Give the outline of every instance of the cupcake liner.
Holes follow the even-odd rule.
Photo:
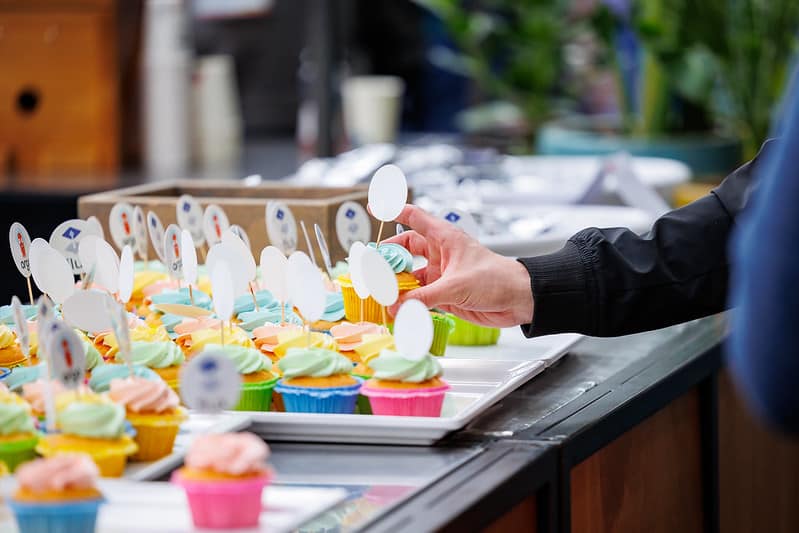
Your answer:
[[[431,313],[434,331],[433,340],[429,352],[435,356],[444,356],[449,338],[452,331],[455,327],[454,321],[446,315]]]
[[[121,477],[124,473],[126,463],[129,456],[135,454],[138,450],[138,446],[132,438],[126,436],[119,440],[105,443],[101,441],[75,449],[71,446],[58,447],[58,434],[41,438],[35,450],[44,457],[49,457],[65,453],[72,453],[79,451],[88,454],[95,463],[102,477]]]
[[[158,460],[171,454],[173,449],[175,440],[180,428],[180,421],[177,420],[172,423],[159,425],[151,424],[132,424],[136,431],[135,441],[139,448],[137,452],[129,458],[133,461],[137,461],[146,462]]]
[[[97,500],[50,503],[36,503],[20,502],[13,500],[8,501],[8,505],[15,516],[20,533],[90,533],[95,531],[97,512],[103,502],[102,498]]]
[[[377,415],[400,416],[413,416],[440,417],[442,407],[446,391],[450,389],[449,385],[424,389],[375,389],[364,386],[360,393],[369,398],[373,414]]]
[[[477,325],[452,315],[448,315],[454,322],[455,326],[449,336],[448,343],[450,345],[466,346],[493,345],[497,343],[500,335],[500,330],[496,328],[485,327]]]
[[[171,481],[185,490],[195,527],[200,528],[226,529],[239,528],[250,528],[257,527],[262,509],[261,497],[263,489],[270,481],[268,476],[264,476],[239,480],[223,481],[202,481],[186,480],[178,471],[173,474]]]
[[[25,462],[32,460],[36,457],[36,453],[35,448],[39,439],[35,436],[28,439],[8,442],[0,443],[0,460],[8,467],[9,471],[14,472],[19,465]]]
[[[346,387],[336,387],[315,389],[310,387],[296,387],[284,385],[282,379],[274,389],[282,394],[286,412],[326,413],[341,414],[354,414],[356,402],[363,380],[356,378],[359,383]]]
[[[356,401],[356,410],[355,414],[368,415],[373,414],[370,401],[368,397],[361,394],[359,394]]]
[[[235,410],[240,411],[269,411],[272,400],[273,391],[278,381],[278,377],[271,380],[262,382],[244,383],[242,385],[240,398]]]

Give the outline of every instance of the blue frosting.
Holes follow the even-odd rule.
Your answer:
[[[98,367],[92,371],[92,375],[89,381],[89,385],[92,390],[97,393],[107,392],[110,387],[110,382],[114,379],[122,379],[127,378],[130,374],[129,368],[127,364],[108,364]],[[133,369],[135,376],[149,380],[156,381],[161,379],[159,375],[148,367],[140,365],[134,365]]]
[[[255,311],[250,311],[242,313],[237,317],[240,321],[239,327],[249,332],[267,323],[280,323],[282,315],[279,303],[275,302],[275,305]],[[303,324],[302,320],[293,310],[288,303],[285,307],[285,322],[299,325]]]
[[[0,323],[10,326],[14,326],[14,314],[11,305],[0,306]],[[28,321],[36,317],[37,313],[37,307],[34,305],[28,305],[22,304],[23,314]]]
[[[233,312],[235,316],[237,316],[242,313],[254,311],[255,309],[252,296],[251,294],[246,294],[235,299]],[[275,299],[270,291],[266,290],[262,290],[255,293],[257,303],[259,308],[278,306],[279,308],[279,304]]]
[[[40,378],[44,378],[46,371],[46,366],[43,362],[33,367],[24,366],[16,367],[12,369],[10,374],[2,378],[2,382],[12,391],[15,392],[20,391],[23,385],[29,383],[33,382]]]
[[[328,292],[326,295],[326,301],[325,310],[322,315],[321,320],[332,322],[335,322],[343,319],[345,315],[343,297],[340,292]]]
[[[376,248],[378,252],[388,263],[396,274],[404,271],[410,273],[413,269],[413,255],[405,248],[398,244],[391,243],[381,244],[378,248],[375,242],[367,244],[370,248],[374,249]]]
[[[182,288],[178,290],[166,290],[159,294],[154,295],[150,298],[154,304],[160,304],[164,303],[188,305],[192,305],[192,303],[188,288]],[[193,290],[194,304],[195,306],[210,310],[212,306],[211,298],[206,294],[199,290]]]

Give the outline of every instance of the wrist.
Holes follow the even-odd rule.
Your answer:
[[[534,304],[531,276],[525,265],[515,260],[509,260],[512,264],[511,272],[508,279],[511,284],[509,293],[513,296],[511,306],[513,319],[516,325],[522,325],[531,323],[533,318]]]

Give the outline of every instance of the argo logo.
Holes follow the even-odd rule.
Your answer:
[[[461,216],[456,213],[453,212],[449,212],[444,218],[448,221],[452,223],[457,223],[461,218]]]
[[[351,208],[346,211],[345,215],[348,219],[352,219],[356,216],[356,212],[352,209]]]

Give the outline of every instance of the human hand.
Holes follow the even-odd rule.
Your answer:
[[[384,241],[405,246],[412,254],[427,257],[428,265],[414,273],[424,286],[404,294],[388,311],[394,316],[401,303],[408,299],[418,299],[430,308],[435,307],[454,314],[473,323],[493,327],[506,327],[530,323],[533,315],[533,301],[530,276],[526,268],[516,260],[496,254],[455,226],[431,215],[420,208],[407,204],[396,220],[412,229]]]

